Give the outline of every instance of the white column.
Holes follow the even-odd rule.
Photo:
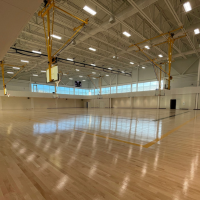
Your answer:
[[[137,84],[136,91],[138,91],[138,87],[139,77],[139,65],[137,68]]]
[[[118,91],[118,87],[117,89],[118,81],[118,73],[116,76],[116,94]]]
[[[198,70],[197,83],[197,87],[199,87],[200,75],[200,60],[199,58]],[[196,96],[195,109],[198,109],[198,103],[199,97],[199,93],[197,93]]]
[[[31,77],[30,77],[29,90],[30,92],[31,90]]]
[[[200,60],[199,58],[198,71],[197,84],[197,88],[199,86],[200,76]]]

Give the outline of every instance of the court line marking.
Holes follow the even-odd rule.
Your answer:
[[[162,135],[160,138],[157,138],[151,142],[148,143],[144,145],[139,144],[126,141],[114,138],[108,137],[102,135],[91,133],[84,131],[75,130],[75,131],[88,134],[89,135],[96,136],[102,138],[111,140],[124,143],[133,145],[141,147],[148,148],[150,147],[161,140],[169,135],[182,127],[195,119],[198,116],[196,116],[191,119],[187,121],[175,128]]]
[[[196,116],[191,119],[182,124],[175,128],[162,135],[160,138],[157,138],[151,142],[150,142],[143,146],[143,147],[148,148],[156,143],[160,141],[164,138],[166,137],[172,133],[176,131],[184,126],[195,119],[197,116]]]
[[[95,134],[83,131],[75,130],[75,131],[88,134],[88,135],[97,136],[98,137],[107,139],[115,141],[124,143],[133,145],[141,147],[142,146],[143,148],[143,145],[141,145],[139,144],[126,141],[114,138],[103,136],[104,135]]]

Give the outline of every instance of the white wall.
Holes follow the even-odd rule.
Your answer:
[[[0,109],[7,110],[26,109],[43,109],[62,108],[83,108],[83,100],[79,99],[62,99],[44,98],[36,98],[32,97],[28,99],[27,97],[0,97]]]

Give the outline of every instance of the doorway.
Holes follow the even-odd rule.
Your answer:
[[[176,109],[176,99],[171,99],[170,104],[170,109]]]

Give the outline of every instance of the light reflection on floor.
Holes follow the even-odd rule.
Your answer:
[[[83,130],[87,132],[92,132],[104,135],[104,136],[109,134],[109,137],[113,137],[133,142],[138,142],[142,141],[149,142],[155,139],[160,136],[162,128],[162,121],[153,121],[148,119],[136,120],[132,120],[128,118],[121,118],[119,119],[114,117],[110,118],[106,117],[90,116],[84,116],[78,115],[80,116],[75,116],[65,119],[59,119],[55,121],[48,121],[45,123],[34,123],[33,126],[34,134],[51,134],[60,132],[64,131],[75,130]]]

